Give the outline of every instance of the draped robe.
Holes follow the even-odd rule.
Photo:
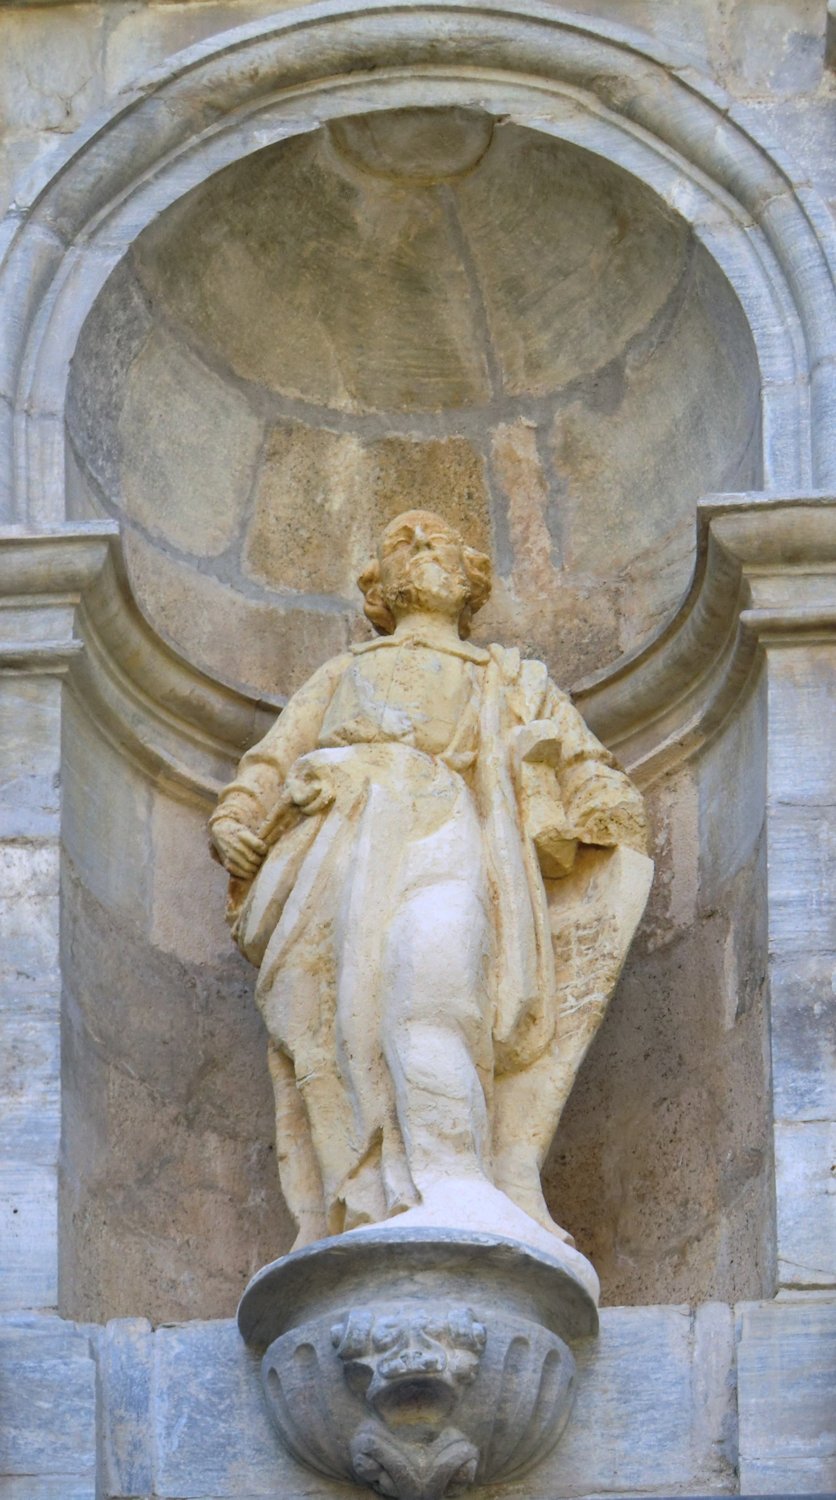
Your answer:
[[[272,730],[241,762],[236,778],[222,794],[212,821],[230,816],[257,832],[288,788],[325,781],[332,799],[324,810],[290,819],[252,882],[233,882],[232,931],[244,954],[260,968],[256,997],[267,1027],[276,1093],[280,1171],[289,1205],[310,1238],[387,1218],[420,1199],[422,1153],[456,1151],[456,1116],[437,1111],[436,1139],[425,1142],[428,1096],[454,1092],[466,1058],[475,1079],[467,1103],[479,1168],[543,1223],[538,1171],[565,1094],[567,1066],[575,1068],[592,1032],[563,1049],[549,891],[565,902],[572,880],[543,879],[535,825],[544,812],[571,839],[588,806],[632,805],[642,826],[641,798],[539,662],[521,660],[517,651],[387,637],[360,645],[327,663],[291,700]],[[530,1125],[521,1143],[510,1119],[527,1077]]]

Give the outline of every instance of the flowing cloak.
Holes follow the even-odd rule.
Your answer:
[[[496,645],[487,650],[460,643],[471,678],[470,702],[444,753],[432,757],[364,729],[359,742],[323,747],[323,724],[343,680],[361,652],[394,643],[370,642],[330,661],[293,697],[269,734],[244,756],[235,779],[222,793],[212,822],[231,817],[255,831],[264,828],[292,776],[323,759],[343,787],[330,809],[294,821],[280,836],[253,882],[232,882],[233,935],[246,956],[261,968],[256,995],[273,1043],[292,1060],[320,1168],[326,1218],[332,1233],[349,1221],[378,1220],[415,1199],[395,1113],[394,1091],[383,1056],[380,992],[367,983],[383,962],[382,944],[411,882],[460,877],[481,891],[492,942],[480,1036],[472,1035],[472,1050],[494,1117],[496,1151],[504,1152],[501,1100],[512,1101],[514,1079],[540,1071],[544,1088],[568,1091],[557,1075],[571,1061],[561,1048],[552,905],[570,911],[579,879],[543,881],[531,813],[545,795],[557,822],[570,827],[590,804],[634,802],[638,823],[643,819],[640,796],[542,665]],[[541,1158],[556,1123],[553,1106],[532,1112],[530,1147]],[[379,851],[406,848],[412,840],[425,864],[417,876],[406,860],[394,871]],[[533,743],[537,746],[535,762],[525,758]]]

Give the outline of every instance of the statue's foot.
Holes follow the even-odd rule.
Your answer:
[[[597,1279],[589,1263],[569,1242],[569,1237],[549,1220],[549,1228],[540,1223],[485,1178],[479,1176],[445,1177],[439,1176],[423,1180],[419,1185],[422,1201],[416,1206],[387,1221],[387,1226],[399,1232],[431,1228],[442,1230],[472,1231],[514,1240],[564,1263],[575,1270],[584,1281],[588,1276],[595,1284],[594,1295],[597,1299]],[[359,1229],[351,1232],[360,1234],[364,1230]]]
[[[498,1186],[526,1214],[548,1232],[554,1235],[563,1242],[574,1248],[575,1244],[574,1238],[564,1229],[555,1222],[550,1213],[541,1189],[538,1172],[535,1182],[521,1180],[519,1175],[506,1185],[499,1177]]]

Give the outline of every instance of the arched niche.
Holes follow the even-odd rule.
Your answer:
[[[351,117],[252,154],[192,190],[141,234],[100,293],[76,344],[66,404],[74,518],[107,515],[122,522],[128,569],[139,604],[159,633],[202,669],[252,695],[286,695],[359,630],[356,581],[378,529],[414,504],[439,506],[493,554],[497,583],[475,632],[542,657],[565,684],[643,645],[685,592],[694,564],[696,500],[705,492],[758,488],[761,478],[760,384],[756,346],[737,297],[694,233],[639,180],[587,150],[482,111],[436,108]]]
[[[654,649],[653,624],[684,588],[693,557],[683,518],[706,486],[802,487],[830,472],[827,446],[813,444],[808,405],[825,402],[822,253],[813,213],[777,161],[700,81],[624,33],[519,6],[512,17],[465,4],[438,29],[435,10],[319,7],[315,18],[251,27],[184,56],[84,139],[11,232],[6,278],[34,265],[9,347],[14,465],[7,476],[17,513],[34,525],[77,519],[108,512],[125,521],[127,568],[162,662],[166,637],[213,701],[215,729],[232,692],[243,702],[272,690],[270,645],[257,677],[187,635],[213,584],[270,630],[286,627],[280,694],[308,669],[286,658],[305,630],[289,616],[294,608],[314,619],[312,652],[334,650],[320,617],[346,631],[346,576],[295,589],[273,501],[273,572],[252,540],[260,461],[281,471],[272,493],[281,501],[293,462],[267,427],[302,428],[315,472],[333,435],[354,444],[360,476],[385,474],[374,503],[387,507],[386,463],[365,450],[394,438],[454,477],[496,552],[502,581],[487,629],[545,653],[566,682],[587,637],[590,665],[634,647],[640,676]],[[63,1298],[66,1309],[88,1317],[139,1311],[159,1317],[225,1313],[250,1268],[281,1249],[289,1232],[271,1182],[269,1111],[257,1024],[247,1003],[248,975],[229,952],[220,919],[223,878],[206,863],[203,827],[208,793],[244,742],[196,727],[188,688],[166,701],[130,650],[108,666],[108,633],[89,609],[87,645],[121,705],[114,718],[75,670],[66,717],[65,780]],[[532,212],[547,214],[561,180],[596,213],[607,198],[602,274],[645,232],[648,257],[632,260],[635,321],[588,367],[555,368],[555,344],[543,338],[539,371],[531,372],[532,341],[518,351],[516,399],[553,403],[545,446],[528,411],[500,412],[490,367],[481,405],[473,358],[452,409],[438,390],[402,404],[399,432],[376,426],[388,409],[370,400],[356,372],[339,387],[288,388],[281,371],[251,364],[260,326],[237,354],[178,286],[178,255],[201,216],[251,202],[260,170],[288,183],[298,158],[330,162],[333,177],[389,203],[453,199],[458,237],[450,272],[471,297],[496,215],[479,210],[479,188],[498,153],[527,157],[527,171],[506,173],[501,202],[548,158],[551,188],[532,197]],[[709,793],[736,747],[721,735],[699,760],[658,780],[653,796],[664,878],[624,991],[639,1010],[640,1050],[623,1004],[592,1057],[547,1177],[558,1214],[597,1257],[608,1295],[626,1301],[758,1296],[769,1289],[763,993],[753,981],[740,1012],[729,1003],[731,949],[752,978],[763,941],[757,919],[762,859],[756,776],[733,859],[709,816]],[[593,553],[613,565],[612,519],[627,507],[625,570],[643,558],[648,592],[660,585],[656,547],[681,525],[682,549],[652,607],[599,637],[578,609],[566,611],[563,635],[535,638],[554,625],[551,582],[529,576],[527,598],[550,601],[520,626],[512,560],[538,566],[546,549],[571,593],[578,579],[550,532],[547,499],[533,540],[513,499],[560,483],[559,454]],[[598,536],[583,509],[583,478],[602,465],[595,418],[615,418],[626,397],[626,360],[656,376],[661,411],[672,390],[662,362],[689,315],[701,333],[678,350],[706,423],[719,390],[726,394],[724,442],[707,441],[670,487],[671,432],[660,427],[653,530],[631,492],[628,438],[622,441],[619,500],[607,511],[601,482]],[[162,497],[180,461],[175,432],[159,444],[157,473],[124,466],[126,432],[139,435],[161,392],[181,396],[198,365],[242,421],[213,424],[216,462],[253,432],[252,510],[229,539],[227,491],[200,512],[194,484]],[[368,158],[381,143],[338,140],[340,121],[411,109],[456,110],[495,121],[485,152],[438,187]],[[501,295],[461,335],[488,365],[513,367],[513,318],[496,334]],[[673,1214],[669,1176],[683,1157],[660,1150],[669,1118],[692,1149]],[[755,686],[733,731],[757,741],[760,698]],[[588,596],[610,600],[615,574],[592,571]],[[521,270],[511,224],[494,251]],[[371,508],[350,538],[359,549],[377,512]],[[449,412],[470,411],[471,431],[459,434]],[[542,298],[555,284],[536,276],[524,285]],[[180,582],[160,592],[162,571],[173,564]],[[574,400],[575,427],[556,434]],[[93,367],[107,346],[98,393]],[[657,253],[657,286],[643,276]],[[112,609],[134,610],[124,589]],[[664,1077],[664,1101],[647,1089]],[[720,1145],[732,1165],[716,1170]]]

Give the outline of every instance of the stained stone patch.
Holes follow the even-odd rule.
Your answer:
[[[603,172],[594,159],[548,138],[508,125],[496,129],[493,143],[479,170],[463,180],[455,192],[463,231],[471,248],[504,392],[542,396],[609,365],[635,335],[652,321],[682,275],[687,236],[673,218],[658,216],[648,195],[612,168]]]
[[[725,352],[698,304],[689,301],[650,358],[648,349],[607,372],[588,392],[557,412],[553,428],[554,460],[561,492],[567,566],[599,572],[630,566],[631,560],[691,521],[696,500],[707,491],[737,488],[738,476],[728,473],[737,433],[748,433],[758,417],[754,392],[737,382],[735,368],[726,361]],[[678,592],[684,591],[692,562],[684,558]],[[710,366],[724,376],[706,384],[702,371]],[[602,554],[601,531],[609,538],[606,554]]]
[[[186,195],[139,237],[125,266],[114,273],[85,325],[76,355],[69,406],[74,514],[123,514],[140,525],[145,544],[132,546],[132,580],[150,621],[186,655],[251,693],[287,695],[333,650],[357,599],[354,582],[379,526],[407,505],[440,509],[492,555],[498,585],[478,627],[480,640],[501,639],[542,657],[566,685],[646,641],[683,594],[694,562],[694,502],[708,490],[756,481],[758,383],[751,338],[733,294],[683,225],[648,189],[598,156],[481,111],[451,108],[354,116],[247,156]],[[305,597],[305,617],[275,595]]]
[[[204,558],[222,553],[235,535],[250,486],[262,429],[245,399],[163,332],[153,334],[132,367],[118,428],[123,452],[122,482],[127,513],[150,531],[177,548]]]
[[[834,1371],[836,1367],[836,1308],[832,1303],[744,1304],[738,1311],[738,1398],[740,1437],[740,1490],[742,1494],[827,1494],[836,1489],[836,1403],[834,1399]]]
[[[357,612],[354,605],[337,609],[319,601],[273,600],[251,596],[155,551],[136,536],[128,538],[129,563],[138,593],[162,634],[179,646],[186,656],[232,685],[239,685],[269,699],[298,688],[324,657],[345,648],[349,638],[350,623]]]
[[[453,524],[466,528],[473,545],[490,546],[488,499],[482,458],[470,442],[461,438],[418,440],[388,436],[364,443],[352,435],[295,425],[274,429],[269,438],[258,485],[255,507],[245,545],[244,562],[247,572],[269,586],[313,594],[334,594],[352,603],[359,600],[355,581],[371,556],[372,539],[396,514],[435,498]]]
[[[176,321],[210,351],[217,350],[234,373],[286,395],[349,411],[435,409],[483,402],[488,395],[487,366],[471,311],[470,291],[445,199],[433,188],[406,193],[401,185],[353,169],[318,136],[306,136],[250,159],[228,171],[175,211],[180,231],[165,223],[148,241],[140,257],[144,282],[162,293]]]
[[[15,1500],[95,1500],[99,1492],[97,1483],[95,1366],[87,1333],[57,1319],[0,1320],[0,1450],[3,1466],[0,1493]]]

